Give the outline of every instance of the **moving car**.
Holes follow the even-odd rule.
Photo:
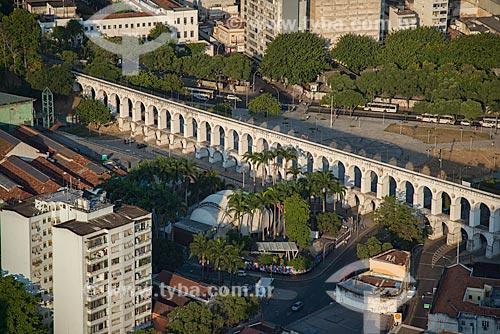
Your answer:
[[[136,140],[132,138],[128,139],[124,139],[124,144],[130,144],[135,143]]]
[[[137,148],[140,149],[147,147],[147,144],[141,143],[137,143]]]
[[[303,303],[302,301],[298,301],[296,302],[291,306],[291,310],[295,312],[300,311],[303,307]]]
[[[238,275],[239,277],[243,277],[247,276],[247,274],[245,270],[240,269],[239,271],[238,269]]]
[[[235,100],[239,102],[242,100],[237,96],[232,94],[231,94],[230,94],[226,96],[226,99],[229,100]]]

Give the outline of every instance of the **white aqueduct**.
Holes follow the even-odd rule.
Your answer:
[[[459,241],[466,240],[467,250],[485,249],[485,257],[493,257],[500,254],[500,196],[466,186],[429,176],[400,167],[374,160],[282,133],[214,114],[124,86],[76,72],[76,83],[85,95],[102,100],[118,117],[119,126],[122,131],[131,131],[132,136],[143,135],[145,140],[174,149],[181,149],[185,153],[195,152],[196,158],[208,158],[211,163],[221,163],[224,168],[235,167],[238,172],[245,163],[242,159],[243,154],[248,151],[256,152],[277,147],[292,147],[297,151],[299,158],[294,164],[303,171],[330,170],[334,175],[342,180],[347,188],[346,200],[349,205],[359,205],[361,212],[367,213],[379,206],[384,195],[392,195],[420,209],[427,217],[433,229],[432,239],[446,235],[448,244],[455,244]]]

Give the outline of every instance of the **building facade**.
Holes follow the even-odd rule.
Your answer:
[[[332,47],[338,40],[343,35],[351,33],[369,36],[376,41],[380,40],[381,34],[382,0],[368,0],[364,1],[360,0],[310,0],[310,18],[309,27],[310,31],[319,34],[329,41]]]
[[[418,26],[418,17],[415,11],[405,9],[401,9],[395,6],[391,6],[387,8],[389,12],[388,15],[388,32],[403,30],[412,29],[416,29]]]
[[[18,125],[23,124],[33,126],[33,105],[34,99],[32,98],[13,95],[0,92],[0,128],[7,130],[11,130]]]
[[[447,330],[452,332],[463,333],[486,334],[494,334],[500,332],[500,280],[496,279],[473,276],[472,270],[460,264],[456,264],[448,268],[446,268],[440,281],[432,303],[432,307],[428,316],[428,331],[431,333],[436,333]]]
[[[216,21],[216,25],[214,28],[212,36],[221,44],[223,44],[224,50],[227,53],[240,52],[244,52],[244,33],[245,23],[236,17],[233,17],[223,21]]]
[[[155,13],[141,12],[119,13],[95,16],[83,22],[84,30],[86,34],[100,33],[109,37],[126,36],[134,36],[142,38],[146,38],[156,24],[163,24],[169,28],[172,32],[171,39],[175,40],[180,43],[198,42],[198,12],[195,8],[184,7],[177,3],[172,2],[171,6],[162,10],[157,9]]]
[[[307,30],[307,0],[276,0],[272,1],[264,0],[243,0],[241,3],[241,11],[243,20],[245,23],[245,51],[249,56],[261,59],[269,43],[281,33],[285,33],[303,31]]]
[[[414,3],[414,8],[413,8],[418,15],[419,21],[420,26],[430,27],[434,27],[438,29],[443,32],[447,32],[448,22],[448,16],[449,4],[448,0],[415,0]]]
[[[39,291],[42,298],[41,313],[46,324],[53,324],[55,333],[89,334],[96,333],[125,333],[151,324],[151,214],[137,207],[127,206],[115,207],[101,198],[79,190],[67,189],[54,193],[37,197],[3,209],[0,215],[2,242],[2,268],[10,274],[23,276]]]

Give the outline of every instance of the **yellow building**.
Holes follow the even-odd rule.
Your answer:
[[[216,25],[213,31],[213,38],[216,39],[219,43],[224,45],[225,52],[229,53],[238,52],[244,52],[244,35],[245,23],[241,21],[241,19],[237,17],[231,17],[223,21],[216,21]]]

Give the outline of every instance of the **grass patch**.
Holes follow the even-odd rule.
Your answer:
[[[394,133],[405,135],[419,140],[425,143],[430,144],[435,143],[464,142],[472,140],[474,141],[485,140],[489,140],[489,130],[482,132],[471,130],[465,130],[444,128],[429,126],[425,126],[417,125],[413,126],[394,124],[387,126],[384,131]]]

